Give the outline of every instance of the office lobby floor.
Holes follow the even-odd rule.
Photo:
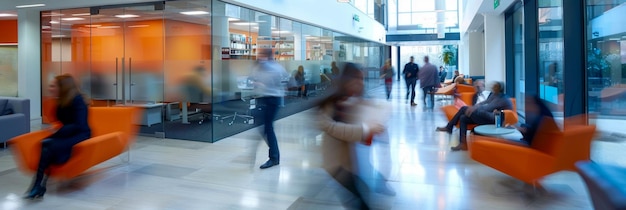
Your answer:
[[[351,199],[349,193],[332,180],[321,168],[321,133],[314,128],[314,111],[309,110],[277,121],[275,125],[281,153],[281,162],[279,166],[263,170],[257,169],[267,158],[267,149],[255,128],[212,144],[208,143],[144,137],[139,136],[130,153],[130,163],[124,164],[122,160],[126,154],[108,161],[75,180],[62,182],[50,181],[45,198],[39,201],[27,201],[20,198],[31,182],[31,176],[23,174],[17,169],[10,151],[0,149],[0,209],[6,210],[19,209],[173,209],[343,209],[341,202]],[[403,86],[396,83],[390,106],[391,117],[386,134],[377,138],[371,147],[360,147],[358,151],[370,152],[372,165],[389,179],[389,184],[396,192],[396,196],[378,195],[373,200],[377,209],[583,209],[592,209],[587,191],[581,178],[575,172],[561,172],[548,177],[542,182],[548,193],[529,198],[523,191],[521,183],[508,176],[469,159],[467,152],[451,152],[449,148],[455,138],[440,132],[435,132],[435,127],[446,124],[445,118],[437,107],[432,111],[423,109],[422,104],[412,107],[405,103]],[[608,150],[615,147],[595,142],[604,146],[594,146],[594,157],[612,160],[608,155],[615,155],[620,153],[595,151],[599,148]],[[369,93],[376,98],[384,98],[383,88],[379,88]]]

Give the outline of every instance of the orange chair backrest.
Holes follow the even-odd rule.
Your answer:
[[[565,127],[561,148],[558,154],[557,163],[557,167],[560,169],[574,171],[576,170],[575,163],[581,161],[586,160],[590,160],[591,143],[595,134],[596,127],[592,125],[577,125],[573,126]]]
[[[475,92],[475,88],[473,86],[469,85],[457,84],[456,89],[458,93],[467,92]]]
[[[472,106],[473,98],[475,94],[475,92],[462,92],[458,94],[461,101],[462,100],[466,105],[471,106]]]
[[[140,110],[136,108],[130,107],[89,107],[89,125],[92,131],[92,136],[98,136],[110,133],[119,131],[123,133],[129,135],[124,138],[127,142],[128,141],[132,140],[134,136],[137,132],[138,127],[135,124],[139,115]]]

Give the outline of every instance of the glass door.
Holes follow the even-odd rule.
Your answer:
[[[133,106],[142,108],[143,112],[139,124],[141,133],[153,135],[163,135],[163,54],[163,2],[128,6],[91,8],[91,23],[87,27],[91,28],[92,81],[99,81],[98,89],[93,88],[92,95],[96,105],[111,106]]]

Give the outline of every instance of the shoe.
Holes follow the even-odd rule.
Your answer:
[[[46,191],[46,188],[41,186],[36,186],[32,188],[28,194],[28,195],[25,196],[24,199],[30,199],[30,200],[39,198],[43,198],[44,195]]]
[[[451,147],[451,150],[454,151],[459,151],[461,150],[466,151],[468,150],[467,143],[461,143],[455,147]]]
[[[452,132],[452,131],[446,127],[438,127],[437,126],[436,131],[449,133],[450,135]]]
[[[411,103],[411,106],[416,106],[418,104],[414,103]]]
[[[272,167],[276,165],[279,165],[279,161],[268,160],[268,161],[261,165],[260,168],[260,169],[264,169]]]

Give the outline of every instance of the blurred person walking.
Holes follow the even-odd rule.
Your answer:
[[[41,142],[41,150],[39,162],[36,174],[31,188],[28,193],[24,198],[29,199],[42,198],[46,192],[47,170],[51,165],[62,164],[68,161],[71,156],[73,146],[91,137],[91,130],[88,124],[88,115],[87,102],[78,89],[73,77],[67,74],[56,77],[49,87],[49,91],[53,97],[57,97],[56,119],[60,122],[61,126],[48,128],[53,134]]]
[[[435,88],[439,85],[439,77],[437,67],[429,63],[429,57],[425,55],[424,60],[424,65],[419,73],[420,85],[423,91],[423,97],[424,107],[434,108],[434,96],[433,92]],[[427,95],[430,95],[430,106],[427,105],[426,100]]]
[[[406,100],[408,101],[409,99],[409,93],[411,97],[410,102],[411,106],[413,106],[417,105],[414,101],[416,93],[415,94],[415,89],[416,83],[418,79],[419,67],[418,65],[414,63],[414,58],[412,55],[410,58],[410,62],[406,64],[405,65],[402,74],[404,75],[407,88]]]
[[[380,78],[383,79],[384,79],[386,94],[386,99],[389,100],[390,100],[390,96],[393,82],[393,76],[395,75],[395,71],[392,66],[391,64],[391,60],[389,59],[388,58],[385,62],[384,66],[381,69],[381,74]]]
[[[277,139],[274,129],[273,124],[278,112],[284,93],[284,89],[282,83],[282,78],[289,77],[289,75],[281,65],[274,61],[271,49],[259,49],[257,56],[258,60],[250,77],[250,79],[253,83],[257,95],[261,96],[258,100],[264,109],[261,115],[262,121],[264,126],[263,133],[266,142],[269,148],[269,159],[259,167],[262,169],[266,169],[279,164],[280,160],[280,157]]]
[[[385,129],[381,122],[363,120],[364,114],[359,112],[361,106],[368,103],[363,98],[364,90],[363,73],[356,64],[351,63],[347,63],[339,79],[339,83],[335,92],[321,102],[318,108],[318,127],[324,132],[322,145],[323,151],[323,167],[335,180],[348,190],[356,197],[358,202],[357,209],[369,209],[365,196],[358,188],[366,185],[358,175],[359,168],[357,163],[360,161],[356,159],[355,146],[359,143],[370,144],[373,135],[382,133]],[[394,194],[391,190],[387,189],[388,194]],[[349,208],[354,206],[345,204]]]

